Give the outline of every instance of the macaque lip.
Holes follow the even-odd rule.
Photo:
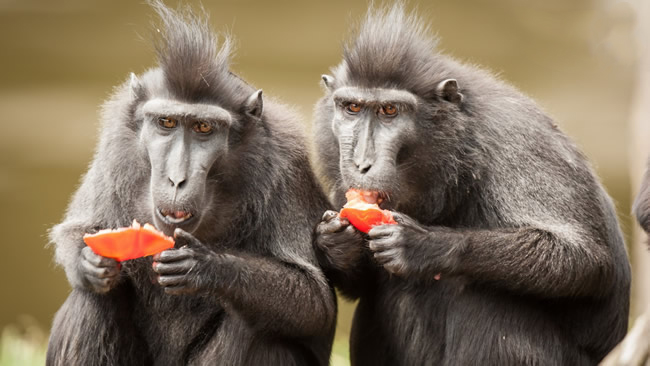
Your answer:
[[[179,227],[185,226],[191,223],[196,220],[196,216],[192,212],[180,210],[175,210],[161,209],[156,209],[156,214],[159,220],[160,220],[165,224],[170,226]]]

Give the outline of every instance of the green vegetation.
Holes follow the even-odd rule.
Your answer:
[[[346,338],[337,337],[334,342],[332,355],[331,356],[331,363],[330,361],[331,366],[350,366],[349,357],[348,339]]]
[[[0,366],[14,366],[18,365],[25,366],[29,366],[36,365],[41,366],[45,364],[45,358],[47,343],[47,336],[43,330],[35,324],[33,320],[27,318],[22,320],[20,326],[11,325],[3,328],[0,338]]]

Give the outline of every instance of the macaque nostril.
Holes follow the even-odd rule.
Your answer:
[[[366,174],[370,169],[372,165],[367,163],[360,165],[358,168],[361,174]]]
[[[168,179],[170,182],[172,187],[174,187],[179,188],[177,189],[183,188],[186,183],[186,179],[180,179],[179,178],[178,183],[173,179],[172,178],[168,178]]]

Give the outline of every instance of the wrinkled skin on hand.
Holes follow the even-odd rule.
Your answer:
[[[374,227],[369,231],[368,247],[373,252],[373,256],[377,264],[381,265],[389,272],[398,276],[405,277],[413,276],[432,277],[437,280],[441,272],[449,272],[457,267],[461,247],[451,231],[443,228],[426,228],[413,219],[403,214],[393,212],[393,218],[399,225],[382,225]]]
[[[204,271],[209,270],[209,265],[217,259],[217,255],[197,239],[189,233],[177,228],[174,233],[174,238],[178,249],[169,249],[154,255],[152,267],[154,271],[158,274],[157,281],[164,288],[164,292],[171,295],[190,294],[210,291],[210,281],[215,280],[210,276],[203,275]]]
[[[81,249],[81,260],[79,263],[79,269],[84,286],[90,290],[101,294],[106,293],[116,286],[119,280],[121,267],[120,263],[114,259],[101,256],[93,252],[90,247],[86,246]]]
[[[364,255],[365,242],[362,234],[351,225],[347,219],[340,217],[338,212],[329,210],[322,215],[322,220],[317,226],[315,230],[315,241],[318,253],[323,255],[325,262],[343,271],[353,270],[363,259]]]

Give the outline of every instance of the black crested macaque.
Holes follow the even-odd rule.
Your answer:
[[[344,46],[343,61],[322,79],[327,93],[315,107],[314,131],[318,165],[336,208],[345,204],[344,194],[350,187],[375,192],[368,197],[393,212],[398,225],[380,225],[363,235],[332,211],[326,212],[316,230],[315,246],[326,274],[345,295],[359,301],[354,318],[350,344],[352,365],[595,365],[625,336],[628,319],[630,275],[629,263],[613,205],[580,150],[535,103],[514,88],[476,67],[465,65],[439,53],[423,22],[399,5],[369,11],[356,37]]]
[[[268,100],[260,92],[229,71],[229,40],[219,46],[205,19],[186,9],[174,11],[157,2],[151,3],[162,20],[156,46],[159,66],[122,84],[104,106],[100,140],[93,161],[69,207],[64,221],[51,230],[51,240],[56,246],[56,261],[63,266],[73,289],[54,319],[47,355],[47,365],[328,365],[335,325],[336,305],[333,291],[318,265],[312,244],[314,228],[329,205],[312,172],[299,121],[290,109]],[[175,238],[177,247],[150,257],[121,262],[99,256],[83,243],[81,235],[102,229],[128,226],[133,219],[150,223]]]
[[[642,180],[639,192],[636,198],[633,206],[633,210],[638,222],[643,230],[650,235],[650,158],[648,161],[648,166]]]
[[[634,325],[625,338],[603,361],[600,366],[631,366],[648,365],[650,361],[650,310],[646,311],[634,320]],[[642,179],[640,188],[633,205],[633,211],[640,226],[648,234],[650,234],[650,160],[648,160],[648,166]],[[650,246],[650,240],[646,243]]]

